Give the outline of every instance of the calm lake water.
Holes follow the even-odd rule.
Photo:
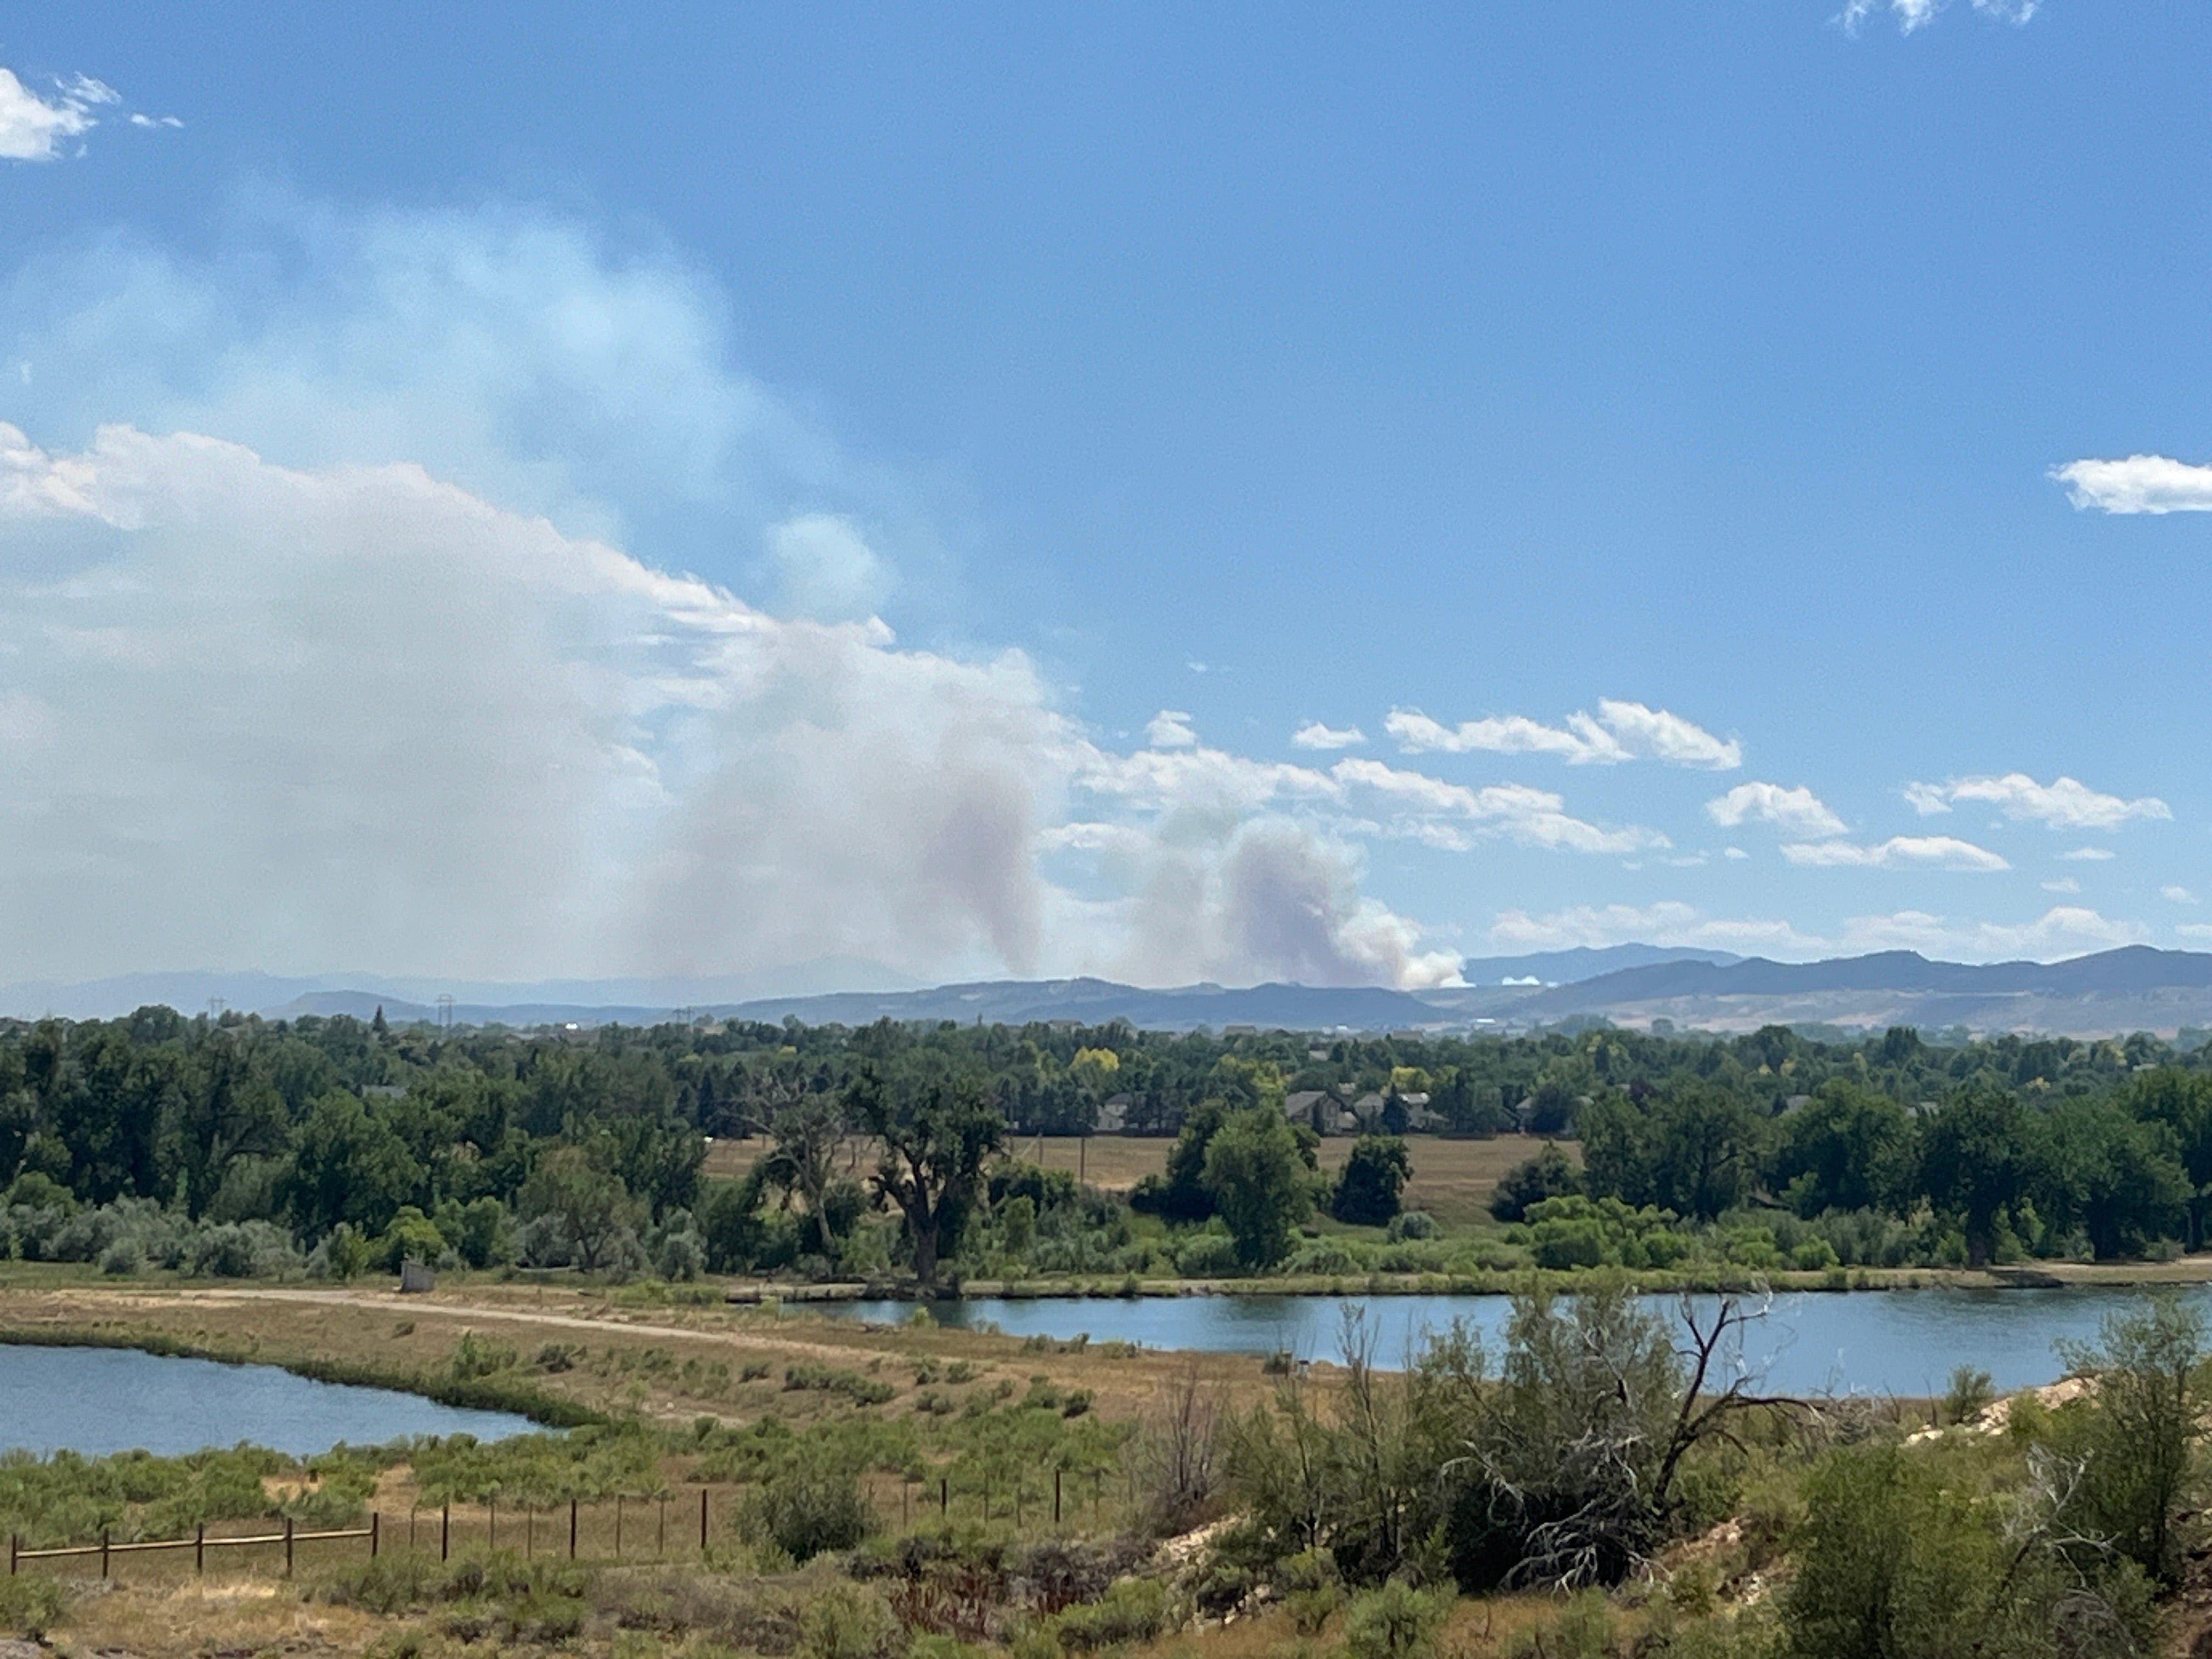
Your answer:
[[[294,1455],[319,1454],[341,1441],[367,1446],[404,1437],[469,1433],[486,1441],[536,1431],[538,1425],[513,1413],[457,1408],[398,1391],[313,1381],[268,1365],[235,1365],[195,1358],[161,1357],[131,1350],[0,1345],[0,1449],[25,1449],[41,1455],[65,1447],[91,1455],[137,1449],[168,1455],[246,1441]]]
[[[2125,1289],[2002,1290],[1779,1294],[1744,1340],[1742,1359],[1775,1392],[1926,1395],[1942,1393],[1954,1368],[1966,1364],[1988,1370],[2000,1390],[2049,1382],[2063,1374],[2053,1343],[2094,1340],[2102,1316],[2140,1294]],[[968,1328],[994,1322],[1007,1334],[1124,1340],[1153,1348],[1263,1354],[1281,1350],[1315,1359],[1340,1360],[1341,1310],[1360,1309],[1377,1334],[1377,1359],[1394,1365],[1427,1332],[1465,1319],[1494,1345],[1510,1310],[1503,1297],[1403,1296],[1358,1297],[1223,1296],[1126,1299],[982,1299],[933,1304],[932,1314],[940,1323]],[[896,1323],[911,1316],[913,1304],[859,1301],[807,1309],[836,1316]],[[1650,1304],[1671,1318],[1680,1299],[1656,1297]],[[2193,1290],[2187,1293],[2212,1315],[2212,1291]]]

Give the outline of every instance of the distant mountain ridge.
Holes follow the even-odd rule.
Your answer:
[[[1018,1024],[1059,1020],[1093,1026],[1120,1019],[1148,1030],[1238,1027],[1314,1031],[1522,1028],[1584,1015],[1642,1027],[1663,1018],[1685,1030],[1742,1030],[1772,1023],[1880,1028],[1892,1024],[2099,1036],[2142,1029],[2171,1036],[2183,1026],[2212,1026],[2212,954],[2130,946],[2053,963],[1954,963],[1900,951],[1803,963],[1638,945],[1468,960],[1463,986],[1421,990],[1276,984],[1143,988],[1097,978],[980,981],[927,988],[812,990],[719,999],[696,994],[730,985],[728,981],[550,981],[532,986],[454,986],[452,1018],[465,1024],[653,1024],[677,1013],[858,1026],[882,1019]],[[0,991],[0,1014],[106,1018],[153,1000],[194,1012],[220,994],[234,1007],[276,1018],[345,1014],[366,1018],[380,1006],[393,1022],[435,1019],[442,1013],[430,997],[399,993],[435,982],[334,975],[306,981],[257,975],[145,975],[75,987],[38,986]],[[635,1000],[592,996],[604,990],[644,992]]]

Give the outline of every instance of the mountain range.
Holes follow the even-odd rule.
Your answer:
[[[1468,960],[1462,986],[1412,991],[1276,984],[1142,988],[1094,977],[919,986],[873,963],[829,960],[751,978],[451,983],[346,974],[291,979],[258,974],[149,974],[71,984],[40,982],[0,988],[0,1015],[106,1018],[152,1002],[197,1012],[215,1003],[274,1018],[384,1012],[397,1023],[446,1018],[438,994],[452,995],[451,1018],[465,1024],[649,1024],[684,1014],[854,1025],[881,1019],[1018,1024],[1056,1020],[1096,1024],[1119,1018],[1149,1030],[1246,1025],[1304,1030],[1510,1030],[1590,1016],[1643,1028],[1663,1019],[1680,1029],[1737,1032],[1774,1023],[1879,1029],[1895,1024],[2085,1036],[2212,1026],[2212,955],[2132,946],[2055,963],[1954,963],[1897,951],[1799,964],[1713,952],[1630,945]]]

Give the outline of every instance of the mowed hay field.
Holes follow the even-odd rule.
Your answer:
[[[1489,1139],[1460,1139],[1418,1135],[1407,1138],[1414,1170],[1405,1194],[1406,1207],[1427,1211],[1449,1228],[1487,1224],[1489,1199],[1504,1172],[1534,1155],[1542,1143],[1531,1136],[1508,1135]],[[1087,1183],[1106,1190],[1126,1191],[1146,1174],[1160,1174],[1173,1141],[1170,1138],[1103,1136],[1087,1139],[1028,1136],[1009,1145],[1013,1154],[1046,1167],[1081,1173]],[[717,1140],[710,1146],[707,1167],[712,1176],[739,1177],[770,1147],[767,1139]],[[1322,1140],[1319,1156],[1324,1170],[1340,1169],[1355,1142],[1349,1137],[1331,1137]],[[855,1140],[847,1147],[846,1159],[856,1173],[867,1168],[871,1158],[865,1144]],[[1577,1144],[1564,1141],[1561,1148],[1577,1164],[1581,1157]]]

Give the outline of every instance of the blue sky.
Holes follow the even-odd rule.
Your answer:
[[[1432,983],[1465,956],[1638,939],[1800,957],[1899,945],[1972,960],[2212,940],[2212,719],[2202,707],[2212,252],[2212,13],[2184,2],[1500,7],[1419,18],[1317,8],[536,8],[18,11],[0,31],[0,940],[24,977],[198,966],[510,976],[753,971],[849,955],[923,977],[1003,972]]]

